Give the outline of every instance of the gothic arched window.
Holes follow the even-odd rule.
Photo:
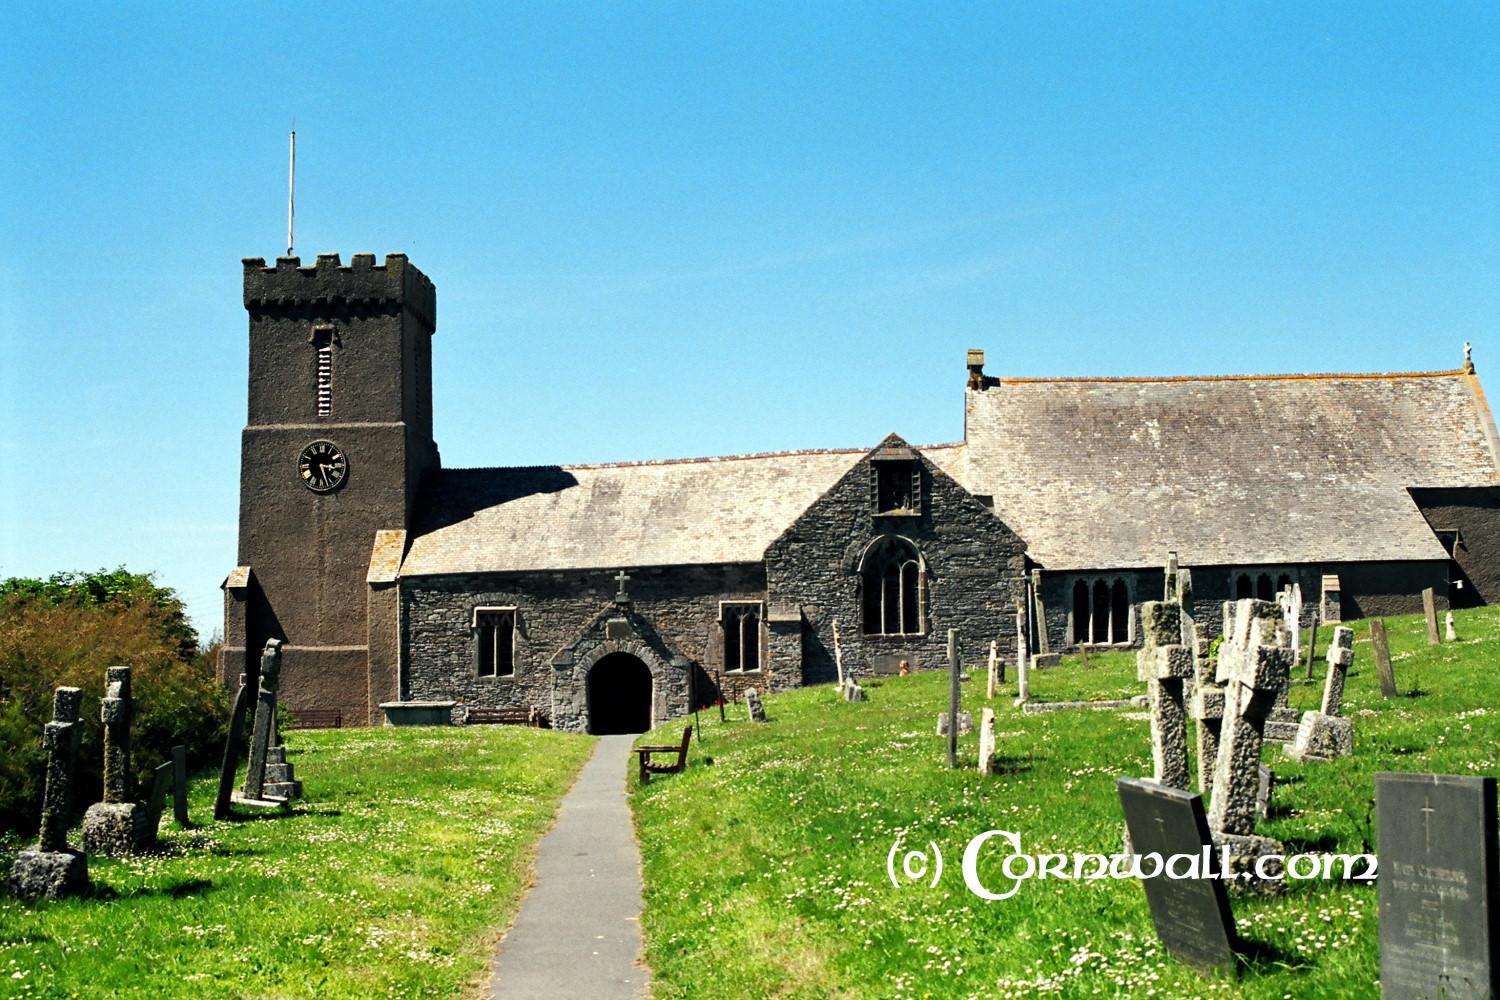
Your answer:
[[[925,572],[919,551],[907,540],[893,536],[884,536],[876,541],[867,549],[861,565],[863,596],[863,621],[865,634],[920,634],[923,630],[923,590],[925,586]]]

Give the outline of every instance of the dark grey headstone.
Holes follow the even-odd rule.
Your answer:
[[[1382,997],[1389,999],[1491,1000],[1500,995],[1500,886],[1497,876],[1496,778],[1382,773],[1376,776],[1380,974]]]
[[[1383,697],[1388,698],[1396,697],[1398,693],[1395,680],[1385,625],[1383,619],[1373,619],[1370,623],[1370,630]]]
[[[1427,636],[1429,644],[1436,645],[1441,641],[1435,604],[1435,596],[1433,588],[1425,588],[1422,593],[1424,612],[1427,630]]]
[[[1160,876],[1142,880],[1157,934],[1173,956],[1198,970],[1233,973],[1235,964],[1233,946],[1236,939],[1233,920],[1223,882],[1216,879],[1179,879]],[[1201,797],[1196,794],[1137,778],[1119,778],[1116,782],[1132,851],[1140,855],[1159,854],[1164,860],[1176,855],[1202,856],[1211,839]],[[1146,868],[1156,867],[1148,860]]]

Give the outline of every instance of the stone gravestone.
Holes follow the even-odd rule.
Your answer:
[[[1216,678],[1225,685],[1224,713],[1208,820],[1217,845],[1229,847],[1236,871],[1244,871],[1263,855],[1282,856],[1282,845],[1273,839],[1254,836],[1256,795],[1259,787],[1264,725],[1279,691],[1286,686],[1290,667],[1290,651],[1284,637],[1285,622],[1276,603],[1247,599],[1237,601],[1232,633],[1221,646]],[[1266,863],[1266,873],[1276,879],[1281,873],[1279,863]]]
[[[1326,574],[1321,577],[1321,587],[1322,591],[1318,617],[1325,623],[1334,624],[1341,622],[1341,585],[1340,578],[1335,574]]]
[[[1452,642],[1458,641],[1458,636],[1456,632],[1454,613],[1449,610],[1445,615],[1445,641]]]
[[[101,716],[104,726],[104,801],[91,805],[85,813],[82,834],[82,848],[87,853],[117,857],[131,854],[148,846],[155,838],[154,827],[148,830],[145,812],[133,801],[131,765],[130,728],[133,715],[133,700],[131,694],[131,669],[125,666],[107,667],[106,691],[101,703]]]
[[[187,808],[186,748],[180,745],[173,748],[171,760],[154,768],[152,790],[144,808],[146,829],[153,838],[159,827],[161,817],[165,807],[166,794],[170,788],[173,796],[174,816],[177,823],[184,828],[190,827]]]
[[[1217,658],[1210,656],[1211,644],[1205,626],[1199,625],[1195,627],[1195,641],[1197,652],[1197,676],[1189,706],[1189,713],[1196,723],[1196,751],[1199,778],[1198,787],[1200,792],[1209,793],[1212,789],[1214,768],[1218,753],[1224,706],[1224,687],[1216,682]],[[1232,630],[1233,606],[1232,602],[1223,602],[1222,609],[1225,636]]]
[[[973,719],[971,713],[966,711],[957,712],[958,724],[957,735],[967,735],[973,731]],[[937,715],[937,736],[946,736],[950,734],[949,720],[950,716],[946,711]]]
[[[992,640],[990,646],[987,667],[988,678],[987,683],[987,700],[994,700],[999,680],[999,665],[998,646],[997,642]]]
[[[256,707],[244,795],[245,800],[251,802],[280,802],[301,796],[301,783],[293,777],[293,765],[287,763],[285,747],[278,744],[276,716],[281,658],[280,641],[268,640],[262,659],[257,686]]]
[[[1440,644],[1440,638],[1435,603],[1435,596],[1433,588],[1425,588],[1422,593],[1424,614],[1427,628],[1427,636],[1429,644],[1434,645]]]
[[[750,722],[766,723],[766,715],[758,691],[754,688],[750,688],[745,691],[745,696]]]
[[[1195,878],[1171,878],[1163,874],[1142,879],[1156,932],[1168,951],[1177,959],[1201,971],[1233,974],[1235,967],[1234,947],[1237,937],[1224,883],[1199,869]],[[1187,791],[1168,787],[1146,779],[1119,778],[1117,788],[1133,853],[1143,855],[1158,854],[1164,861],[1177,854],[1202,859],[1211,839],[1200,796]],[[1145,867],[1152,865],[1149,859],[1139,862]]]
[[[1373,619],[1370,623],[1370,631],[1383,698],[1397,697],[1398,693],[1389,648],[1387,633],[1383,619]]]
[[[1500,861],[1497,857],[1496,778],[1382,773],[1376,775],[1376,812],[1379,870],[1377,879],[1382,996],[1388,1000],[1491,998],[1500,997]]]
[[[21,852],[12,869],[8,883],[11,896],[22,900],[57,899],[80,894],[88,888],[87,856],[82,852],[69,849],[67,842],[72,775],[79,735],[79,713],[81,702],[81,688],[61,687],[55,691],[53,720],[45,725],[42,744],[48,755],[39,840],[37,848]]]
[[[1183,629],[1181,604],[1151,601],[1141,604],[1143,644],[1137,655],[1138,679],[1146,683],[1149,702],[1154,777],[1159,783],[1185,790],[1190,783],[1183,681],[1194,674],[1194,649],[1182,644]]]
[[[981,714],[979,746],[979,773],[984,776],[989,776],[993,770],[993,760],[996,749],[996,737],[995,714],[993,708],[985,707]]]
[[[869,700],[865,688],[856,683],[852,678],[847,678],[842,689],[845,700],[849,702],[861,702]]]
[[[1267,819],[1270,811],[1272,790],[1274,783],[1274,770],[1262,764],[1259,769],[1255,809],[1257,820]]]
[[[1353,659],[1352,644],[1353,632],[1349,627],[1337,626],[1326,656],[1328,668],[1320,711],[1304,713],[1294,742],[1285,748],[1286,756],[1298,761],[1329,760],[1353,754],[1353,720],[1341,717],[1343,692],[1347,671]]]
[[[1023,607],[1018,603],[1016,617],[1016,631],[1018,696],[1014,703],[1017,707],[1023,705],[1029,700],[1030,659],[1027,636],[1026,616]]]

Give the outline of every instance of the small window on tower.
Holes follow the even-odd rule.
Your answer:
[[[332,404],[332,370],[334,335],[334,328],[330,326],[314,327],[311,340],[315,348],[316,368],[316,415],[321,416],[330,416]]]
[[[920,508],[920,465],[915,461],[909,460],[887,461],[873,461],[875,513],[916,513]]]
[[[515,608],[480,608],[475,610],[474,629],[476,644],[476,672],[479,677],[514,676]]]

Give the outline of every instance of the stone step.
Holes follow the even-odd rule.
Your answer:
[[[263,794],[266,799],[300,799],[302,795],[302,783],[298,781],[287,781],[285,782],[268,782],[264,787]]]
[[[265,782],[286,782],[295,780],[294,765],[283,763],[267,763],[265,777]]]

